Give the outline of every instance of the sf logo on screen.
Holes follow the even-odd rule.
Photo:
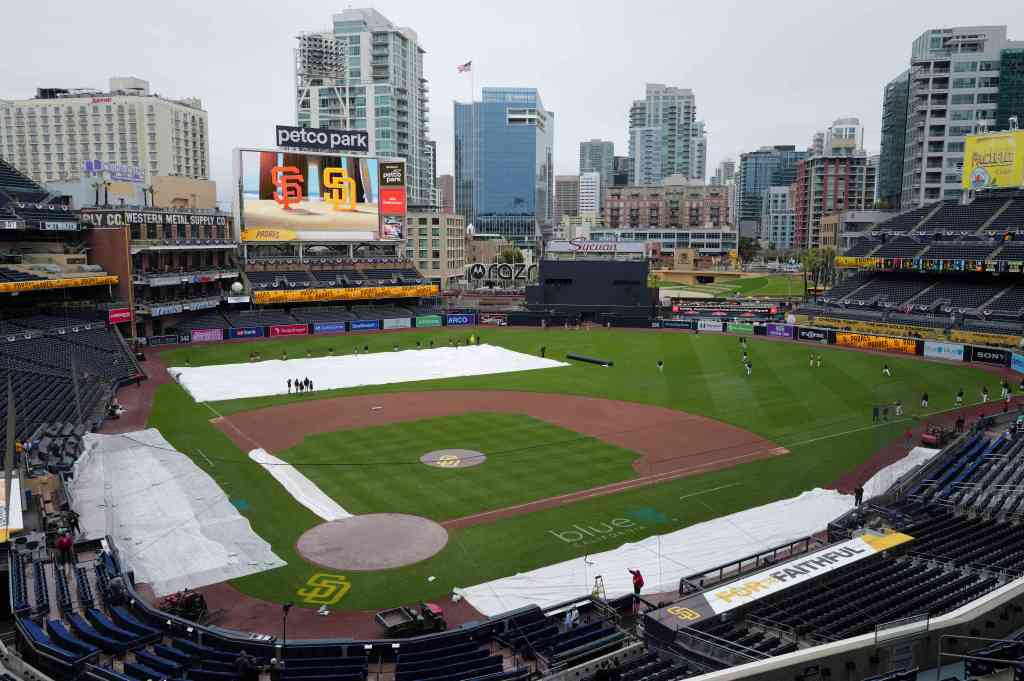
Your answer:
[[[351,212],[356,210],[356,183],[345,168],[329,167],[323,170],[323,186],[328,190],[323,197],[323,201],[331,203],[335,211]],[[273,195],[274,201],[285,210],[290,210],[292,206],[301,202],[303,197],[303,175],[296,166],[275,166],[270,170],[271,181],[276,189]]]

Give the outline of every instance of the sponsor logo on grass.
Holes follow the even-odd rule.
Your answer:
[[[643,507],[631,510],[626,512],[625,515],[641,523],[662,524],[670,521],[669,517],[655,508],[651,507]]]
[[[605,521],[593,523],[575,524],[565,530],[548,530],[549,533],[564,543],[579,547],[603,542],[610,539],[615,539],[624,537],[643,529],[643,526],[630,518],[619,517]]]
[[[306,581],[306,586],[297,590],[296,595],[304,602],[311,605],[324,605],[329,606],[338,603],[350,590],[351,584],[345,575],[326,573],[315,573]]]

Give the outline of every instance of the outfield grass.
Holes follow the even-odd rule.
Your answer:
[[[707,334],[614,330],[577,331],[522,329],[483,329],[484,341],[525,352],[536,352],[542,344],[556,359],[571,351],[615,360],[614,369],[576,364],[571,367],[324,392],[298,396],[276,396],[203,405],[194,403],[177,384],[160,387],[150,422],[222,485],[254,527],[289,565],[273,571],[237,580],[239,589],[273,601],[296,600],[296,593],[319,568],[304,563],[293,550],[295,539],[319,520],[299,505],[208,421],[214,415],[334,395],[444,389],[499,389],[587,395],[659,405],[709,416],[753,431],[791,449],[790,455],[753,462],[729,469],[593,499],[452,532],[448,546],[434,558],[406,568],[370,573],[347,573],[352,588],[338,608],[378,608],[443,596],[454,586],[466,586],[615,546],[830,484],[900,434],[907,423],[871,425],[871,404],[902,400],[910,418],[916,418],[920,392],[928,391],[933,411],[952,408],[955,391],[962,385],[972,398],[985,382],[994,394],[997,378],[971,367],[755,339],[749,343],[754,376],[743,375],[737,338]],[[369,343],[371,351],[390,349],[396,340],[406,348],[420,341],[448,342],[449,329],[382,335],[315,337],[243,344],[218,344],[180,348],[163,355],[170,365],[245,362],[253,349],[275,358],[286,347],[291,357]],[[415,500],[392,502],[386,491],[395,473],[372,463],[355,473],[312,473],[349,510],[394,510],[400,504],[439,519],[459,512],[437,498],[438,508],[430,508],[435,483],[409,481]],[[417,432],[417,446],[402,442],[404,429],[425,428],[420,424],[395,425],[390,446],[407,458],[417,449],[492,447],[486,437],[452,421]],[[635,535],[584,546],[562,543],[552,532],[575,523],[625,516],[644,519]],[[361,439],[369,450],[384,435],[348,430],[342,438],[313,436],[287,454],[299,461],[333,455],[322,442]],[[622,475],[625,460],[608,453],[607,469],[569,473],[559,480],[541,481],[552,486],[590,485],[589,477]],[[537,479],[509,470],[525,491],[506,485],[492,490],[503,497],[540,495]],[[486,505],[491,482],[458,486],[463,504]],[[477,469],[438,472],[487,476],[490,465],[512,465],[500,455]],[[498,415],[465,415],[480,420],[479,428],[499,427]],[[807,367],[811,350],[824,356],[821,370]],[[728,488],[679,502],[679,497],[723,486]],[[889,380],[881,375],[881,364],[888,363],[895,374]],[[658,358],[666,361],[663,375],[654,367]]]
[[[440,521],[572,492],[635,477],[631,464],[638,454],[523,415],[499,413],[473,413],[310,436],[298,446],[277,455],[299,468],[310,479],[352,513],[396,512],[425,516]],[[466,449],[482,452],[487,458],[483,465],[454,469],[427,466],[419,461],[421,454],[442,449]]]
[[[802,297],[804,293],[803,275],[770,275],[761,277],[753,277],[725,280],[710,284],[680,284],[668,281],[661,281],[659,287],[705,294],[714,297],[731,297],[736,295],[756,297]]]

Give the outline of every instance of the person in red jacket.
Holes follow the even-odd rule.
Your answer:
[[[628,569],[632,577],[633,588],[635,596],[639,596],[644,584],[644,578],[639,570]]]
[[[56,544],[59,554],[60,562],[62,566],[67,565],[70,561],[73,542],[71,535],[68,533],[63,533],[57,540]]]

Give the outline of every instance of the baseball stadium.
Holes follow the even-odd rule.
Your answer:
[[[914,679],[927,668],[938,678],[1012,673],[1024,655],[1018,635],[1024,625],[1024,435],[1024,299],[1015,239],[1024,232],[1024,193],[997,189],[904,212],[874,225],[836,264],[837,275],[822,294],[663,298],[649,282],[688,276],[653,257],[645,244],[552,243],[539,257],[530,282],[483,282],[450,295],[419,271],[397,242],[376,236],[389,209],[385,168],[405,184],[395,160],[351,162],[264,149],[248,150],[261,170],[241,179],[235,214],[61,209],[41,186],[0,160],[0,207],[18,227],[2,238],[22,258],[1,268],[5,518],[10,631],[2,659],[25,678],[67,680],[509,681],[531,679]],[[256,216],[279,210],[270,183],[291,176],[296,206],[316,200],[300,187],[338,162],[352,207],[339,233],[324,233],[329,186],[318,208],[265,228],[246,221],[245,202],[259,203]],[[78,227],[55,236],[39,226],[57,215]],[[419,228],[402,206],[388,233]],[[718,263],[699,279],[746,278]],[[68,255],[90,251],[86,271]],[[228,242],[239,251],[238,261],[222,260]]]

